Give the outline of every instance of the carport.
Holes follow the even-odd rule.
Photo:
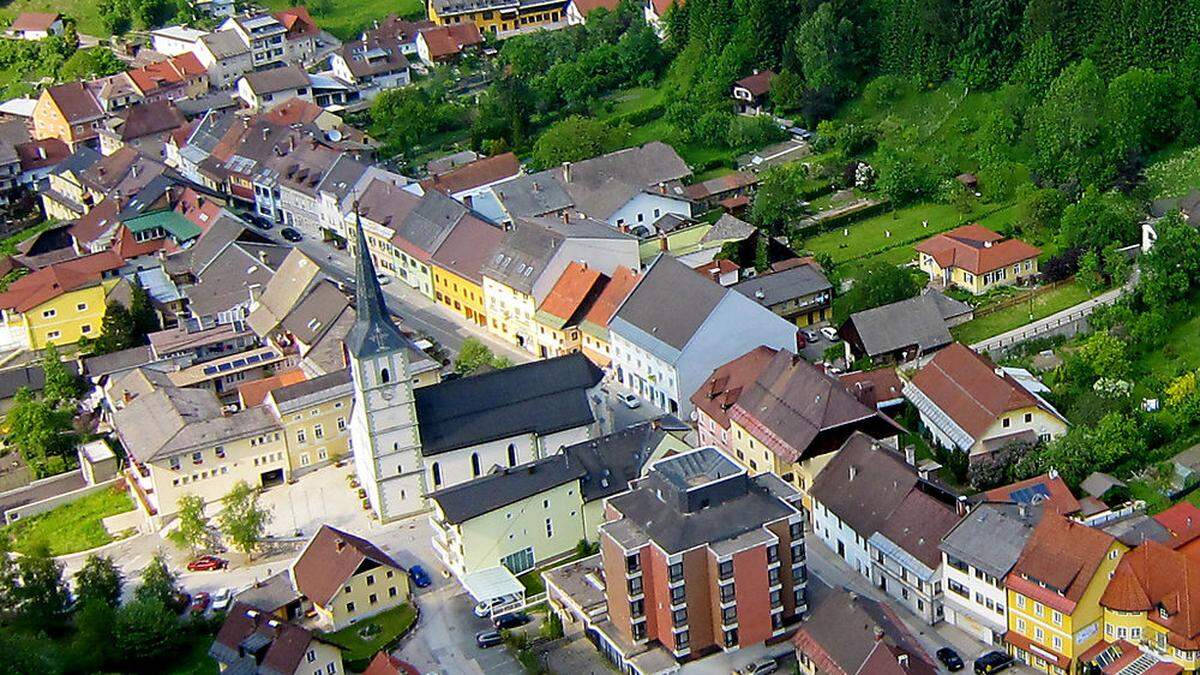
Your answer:
[[[491,607],[491,614],[495,616],[522,609],[525,605],[525,588],[513,573],[502,565],[466,574],[462,580],[463,585],[471,596],[479,603],[489,603]]]

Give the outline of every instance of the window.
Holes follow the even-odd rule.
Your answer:
[[[738,632],[736,628],[734,628],[724,632],[724,637],[725,647],[730,648],[738,645]]]
[[[551,518],[546,518],[545,520],[546,534],[547,538],[553,538],[553,527]]]
[[[377,595],[375,594],[370,594],[368,599],[370,604],[372,605],[377,604],[378,600]]]
[[[350,602],[346,603],[346,611],[349,613],[353,613],[355,610],[355,606],[354,602]]]
[[[314,437],[317,439],[323,439],[323,425],[319,424],[315,424],[313,429]]]
[[[669,566],[669,578],[670,582],[675,582],[681,580],[683,577],[683,566],[681,562],[677,563],[674,563]]]
[[[346,422],[344,417],[338,417],[337,420],[337,425],[338,431],[345,431],[346,427]]]
[[[86,311],[87,309],[87,304],[85,303],[78,303],[76,309],[77,307],[77,311]]]
[[[431,470],[433,483],[435,487],[439,487],[442,483],[442,478],[439,463],[435,462],[432,465]]]
[[[197,451],[192,453],[192,464],[198,465],[203,463],[203,455],[201,451]]]
[[[380,379],[381,383],[386,383],[390,382],[391,376],[390,378],[390,373],[388,368],[383,368],[380,372]]]
[[[481,474],[481,470],[480,461],[478,453],[472,453],[471,458],[471,463],[472,473],[474,477],[479,477]]]
[[[671,600],[672,604],[677,604],[684,601],[685,597],[685,590],[683,586],[679,586],[671,589]]]
[[[646,635],[646,622],[639,622],[632,625],[632,636],[635,641],[639,641],[645,639]]]
[[[507,453],[508,465],[511,467],[517,464],[515,444],[511,443],[507,445]]]
[[[336,671],[336,664],[333,662],[329,662],[326,667],[326,671],[328,675],[335,675]]]
[[[640,558],[637,553],[626,556],[626,567],[628,573],[635,573],[640,571]]]
[[[366,583],[367,586],[371,586],[375,584],[375,579],[374,575],[367,575],[365,579]]]
[[[56,309],[49,309],[42,312],[42,318],[51,318],[56,316]]]
[[[1063,617],[1062,613],[1057,610],[1052,611],[1052,616],[1054,624],[1061,627],[1063,621]]]
[[[679,651],[688,648],[689,644],[689,631],[685,630],[675,635],[676,650]]]
[[[299,429],[296,434],[298,444],[305,444],[307,441],[306,429]]]
[[[770,592],[770,606],[773,608],[781,606],[782,600],[781,591],[775,590]]]
[[[58,339],[61,335],[61,332],[57,330],[49,331],[46,336],[48,340]]]
[[[733,573],[733,563],[731,560],[719,563],[718,568],[719,578],[723,580],[730,578]]]
[[[81,333],[86,334],[90,334],[92,329],[90,325],[91,324],[83,324],[81,327]]]
[[[721,587],[720,598],[720,602],[732,602],[735,598],[735,588],[734,584],[729,584],[729,585]]]
[[[389,597],[396,597],[397,595],[397,591],[396,587],[392,586],[394,587],[389,587],[388,592]]]
[[[725,625],[736,623],[737,619],[737,605],[722,609],[722,623]]]
[[[1011,422],[1010,418],[1006,417],[1002,418],[1002,428],[1006,428],[1010,427]]]
[[[1039,626],[1035,626],[1035,630],[1034,631],[1035,635],[1035,639],[1042,642],[1045,638],[1044,630]],[[1121,628],[1120,631],[1123,632],[1125,628]],[[1125,637],[1122,634],[1121,637]]]
[[[776,563],[779,559],[779,552],[777,544],[773,544],[767,547],[767,558],[769,563]]]
[[[680,608],[682,609],[674,610],[672,614],[673,626],[678,627],[684,625],[687,620],[687,612],[686,608]]]
[[[1024,416],[1024,422],[1027,423],[1031,423],[1032,421],[1032,413],[1025,413]]]
[[[780,579],[779,568],[776,567],[769,570],[768,577],[769,575],[769,585],[773,586],[780,584]]]
[[[637,595],[642,592],[643,586],[642,578],[639,576],[628,580],[627,587],[630,595]]]
[[[639,599],[630,602],[630,616],[635,619],[644,616],[644,600]]]
[[[306,655],[307,662],[311,663],[316,660],[316,655],[314,650],[309,650]]]

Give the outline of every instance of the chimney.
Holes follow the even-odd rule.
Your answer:
[[[756,289],[755,294],[756,299],[761,300],[765,299],[765,294],[764,290],[760,287],[761,288]]]
[[[849,480],[852,481],[856,478],[858,472],[856,466],[852,465],[848,469]]]
[[[46,159],[46,151],[44,146],[39,145],[37,148],[37,157],[40,159]]]
[[[463,195],[462,202],[467,209],[473,209],[473,195]]]
[[[562,169],[563,179],[565,183],[571,183],[571,162],[564,162],[562,165]]]
[[[989,241],[985,241],[984,243],[984,247],[987,248],[992,248],[993,244],[993,242]]]
[[[343,551],[346,547],[346,543],[343,539],[339,538],[335,542],[335,551],[339,553]]]
[[[131,171],[132,177],[137,178],[139,173],[140,169],[139,165],[135,163],[135,164],[131,165]]]
[[[898,663],[902,668],[907,669],[909,662],[909,656],[906,654],[900,654],[897,658]]]
[[[294,135],[290,135],[288,139],[288,152],[294,152],[295,148],[295,139]]]
[[[994,369],[994,373],[997,377],[1004,378],[1005,372],[1002,367],[996,366]]]
[[[666,252],[669,250],[669,243],[667,235],[663,233],[659,235],[659,247],[661,251]]]
[[[540,186],[538,182],[534,180],[531,184],[531,188],[532,192],[536,193],[540,192]]]
[[[884,637],[884,633],[881,627],[876,626],[874,629],[874,640],[877,642],[881,641]]]
[[[956,500],[956,513],[960,518],[965,516],[969,511],[969,503],[965,495],[959,495]]]
[[[259,258],[262,263],[267,264],[269,261],[267,253],[264,251],[259,251]]]
[[[907,445],[904,449],[906,463],[912,466],[915,466],[915,445]]]
[[[269,136],[269,128],[265,127],[262,130],[262,139],[264,142],[268,140]]]
[[[570,221],[570,213],[565,210],[560,214],[561,222],[567,225]]]

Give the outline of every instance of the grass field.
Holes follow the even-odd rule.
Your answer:
[[[61,506],[43,514],[26,518],[0,529],[12,537],[14,550],[23,553],[29,553],[41,545],[48,546],[50,554],[57,556],[86,550],[109,543],[113,540],[103,526],[102,518],[132,510],[134,506],[126,492],[114,489],[107,489],[89,495],[75,502]]]
[[[345,661],[352,661],[372,658],[378,651],[390,645],[408,630],[416,619],[416,612],[412,606],[406,603],[368,619],[363,620],[336,632],[324,634],[322,638],[342,649]],[[372,624],[379,627],[379,631],[366,639],[359,633]]]
[[[965,344],[971,344],[1019,327],[1031,321],[1029,303],[1022,303],[989,314],[956,327],[951,331],[956,340]],[[1079,284],[1071,283],[1050,290],[1035,297],[1032,306],[1032,320],[1040,319],[1058,312],[1090,299],[1091,295]]]
[[[55,12],[74,19],[79,33],[106,38],[109,34],[100,19],[98,9],[98,2],[93,0],[13,0],[0,7],[0,17],[8,22],[23,12]]]
[[[383,19],[390,13],[395,13],[401,16],[424,16],[424,4],[419,0],[318,0],[307,3],[308,8],[319,27],[343,40],[354,39],[374,21]],[[296,0],[265,0],[264,5],[274,11],[289,8],[298,4]]]
[[[1145,171],[1149,191],[1153,198],[1166,198],[1183,196],[1190,190],[1200,184],[1200,146],[1186,149],[1173,149],[1162,152],[1152,158]]]
[[[1200,332],[1200,300],[1193,300],[1190,313],[1192,318],[1175,326],[1164,343],[1168,346],[1160,350],[1153,350],[1144,355],[1135,366],[1137,372],[1144,372],[1153,378],[1172,378],[1183,372],[1200,368],[1200,339],[1196,339]]]

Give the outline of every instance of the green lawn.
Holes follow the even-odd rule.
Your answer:
[[[1169,334],[1165,342],[1167,346],[1159,350],[1152,350],[1144,355],[1136,365],[1137,372],[1144,372],[1152,378],[1172,378],[1186,371],[1200,368],[1200,339],[1196,339],[1200,332],[1200,300],[1193,300],[1190,313],[1191,318],[1175,326]]]
[[[368,28],[372,21],[384,19],[389,13],[395,13],[401,16],[417,16],[424,17],[424,4],[418,0],[323,0],[308,3],[308,8],[319,27],[331,33],[342,40],[356,39],[364,28]],[[289,8],[301,3],[296,0],[265,0],[266,7],[273,11]]]
[[[1027,302],[1000,310],[958,326],[951,331],[956,340],[968,345],[1022,326],[1030,321],[1030,306]],[[1033,320],[1040,319],[1073,306],[1089,299],[1091,295],[1080,284],[1070,283],[1048,291],[1035,297],[1032,308]]]
[[[104,27],[100,19],[98,9],[99,3],[95,0],[13,0],[0,7],[0,15],[7,23],[23,12],[55,12],[76,20],[77,32],[100,37],[106,37],[110,34]]]
[[[915,256],[913,245],[924,238],[982,218],[994,227],[1010,207],[998,208],[988,205],[980,205],[967,214],[953,206],[934,203],[925,203],[887,212],[859,221],[846,227],[837,227],[804,240],[802,247],[813,252],[828,253],[835,263],[856,261],[853,267],[857,269],[878,260],[899,264],[912,260]]]
[[[377,652],[391,645],[410,628],[416,619],[416,613],[413,607],[407,603],[338,631],[324,634],[323,638],[342,649],[345,661],[353,661],[372,658]],[[379,632],[364,638],[360,633],[369,626],[379,626]]]
[[[57,556],[86,550],[109,543],[114,540],[103,527],[102,518],[132,510],[134,505],[126,492],[114,489],[105,489],[87,496],[75,502],[61,506],[43,514],[23,519],[0,529],[12,537],[14,550],[27,554],[43,544],[49,547],[50,554]]]
[[[1150,194],[1155,198],[1181,197],[1190,190],[1200,184],[1200,146],[1185,149],[1171,148],[1153,157],[1146,167],[1145,173]]]

